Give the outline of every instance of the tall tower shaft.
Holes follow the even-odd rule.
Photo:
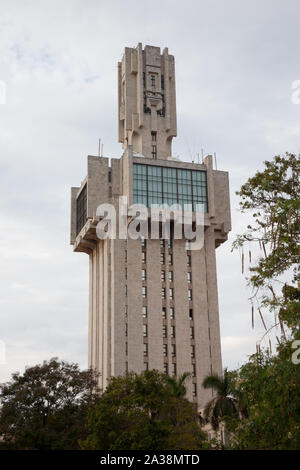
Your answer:
[[[192,374],[187,386],[187,396],[202,408],[211,397],[211,391],[202,389],[203,378],[210,373],[222,373],[215,249],[226,240],[231,227],[228,172],[214,170],[212,156],[207,156],[201,164],[186,162],[171,157],[171,142],[176,133],[176,112],[174,59],[165,48],[161,55],[159,47],[137,45],[136,49],[126,48],[119,69],[119,138],[124,150],[121,158],[112,158],[88,156],[86,177],[80,187],[71,188],[71,243],[75,252],[83,252],[89,255],[90,276],[89,293],[89,365],[100,372],[100,387],[105,388],[110,377],[121,375],[131,370],[138,373],[146,369],[156,369],[171,375],[179,375],[186,371]],[[201,249],[192,251],[187,239],[175,239],[172,227],[168,239],[152,239],[150,230],[146,239],[98,239],[96,229],[100,217],[96,216],[97,207],[103,203],[111,203],[118,217],[120,196],[126,196],[129,204],[143,204],[149,208],[154,204],[191,204],[195,215],[198,203],[204,206],[204,242]],[[149,211],[149,227],[152,218]]]

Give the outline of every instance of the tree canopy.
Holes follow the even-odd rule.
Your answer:
[[[0,435],[2,439],[1,448],[41,450],[68,449],[79,449],[78,441],[86,436],[87,429],[85,425],[88,408],[96,402],[97,376],[92,370],[80,371],[78,365],[53,358],[33,367],[28,367],[23,374],[13,373],[11,381],[0,385]]]
[[[199,449],[206,445],[205,440],[206,436],[199,426],[199,418],[195,404],[188,401],[182,392],[183,382],[187,376],[178,379],[177,385],[173,382],[171,387],[169,377],[155,370],[150,370],[141,374],[129,373],[123,377],[112,378],[106,390],[99,400],[96,407],[90,411],[88,419],[90,434],[81,444],[83,449],[104,450],[170,450]]]

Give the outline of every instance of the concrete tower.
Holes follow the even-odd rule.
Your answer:
[[[202,379],[209,373],[222,373],[215,250],[226,238],[231,229],[228,172],[214,170],[212,156],[207,156],[202,164],[181,161],[171,156],[172,138],[177,135],[174,57],[156,47],[138,44],[137,48],[127,48],[118,69],[119,111],[119,138],[124,150],[121,158],[109,158],[92,156],[87,156],[87,175],[80,187],[71,188],[71,241],[74,251],[87,253],[89,257],[90,273],[89,316],[89,365],[101,373],[100,386],[105,387],[109,378],[132,370],[138,373],[146,369],[157,369],[171,375],[179,375],[186,371],[193,375],[187,383],[187,396],[202,408],[211,397],[211,391],[201,388]],[[101,203],[112,203],[118,216],[120,196],[127,196],[128,204],[141,203],[149,207],[153,204],[191,204],[194,211],[198,203],[204,206],[204,244],[201,250],[191,250],[186,240],[173,238],[172,221],[169,239],[152,239],[150,229],[146,239],[98,239],[96,229],[99,219],[95,212]]]

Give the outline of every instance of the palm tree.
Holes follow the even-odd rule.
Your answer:
[[[206,389],[211,388],[217,392],[216,396],[208,402],[204,409],[204,417],[205,421],[210,423],[213,429],[217,431],[221,422],[224,426],[224,439],[223,439],[225,447],[227,447],[229,443],[229,434],[226,427],[226,418],[232,418],[247,417],[247,411],[241,393],[233,387],[228,370],[225,367],[223,377],[220,377],[216,375],[208,375],[203,381],[202,386]]]
[[[184,384],[186,380],[191,374],[188,372],[184,372],[183,374],[178,377],[178,380],[174,374],[171,378],[168,374],[166,377],[166,382],[168,386],[170,391],[170,395],[177,398],[182,398],[185,396],[186,392],[186,388]]]
[[[186,392],[186,388],[184,383],[186,380],[191,374],[187,372],[185,372],[180,376],[179,376],[177,380],[176,376],[169,377],[171,376],[166,376],[166,382],[169,388],[170,392],[170,394],[174,397],[178,398],[182,398],[185,396]]]

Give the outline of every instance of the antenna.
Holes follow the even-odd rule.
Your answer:
[[[197,154],[197,158],[198,164],[200,163],[199,156],[199,151]]]
[[[103,142],[101,145],[101,155],[103,158]]]
[[[98,145],[98,157],[102,156],[101,155],[101,138],[99,138]]]
[[[217,163],[216,152],[214,152],[215,166],[216,171],[217,169]]]
[[[204,162],[204,151],[202,147],[201,149],[202,161],[202,165]]]

